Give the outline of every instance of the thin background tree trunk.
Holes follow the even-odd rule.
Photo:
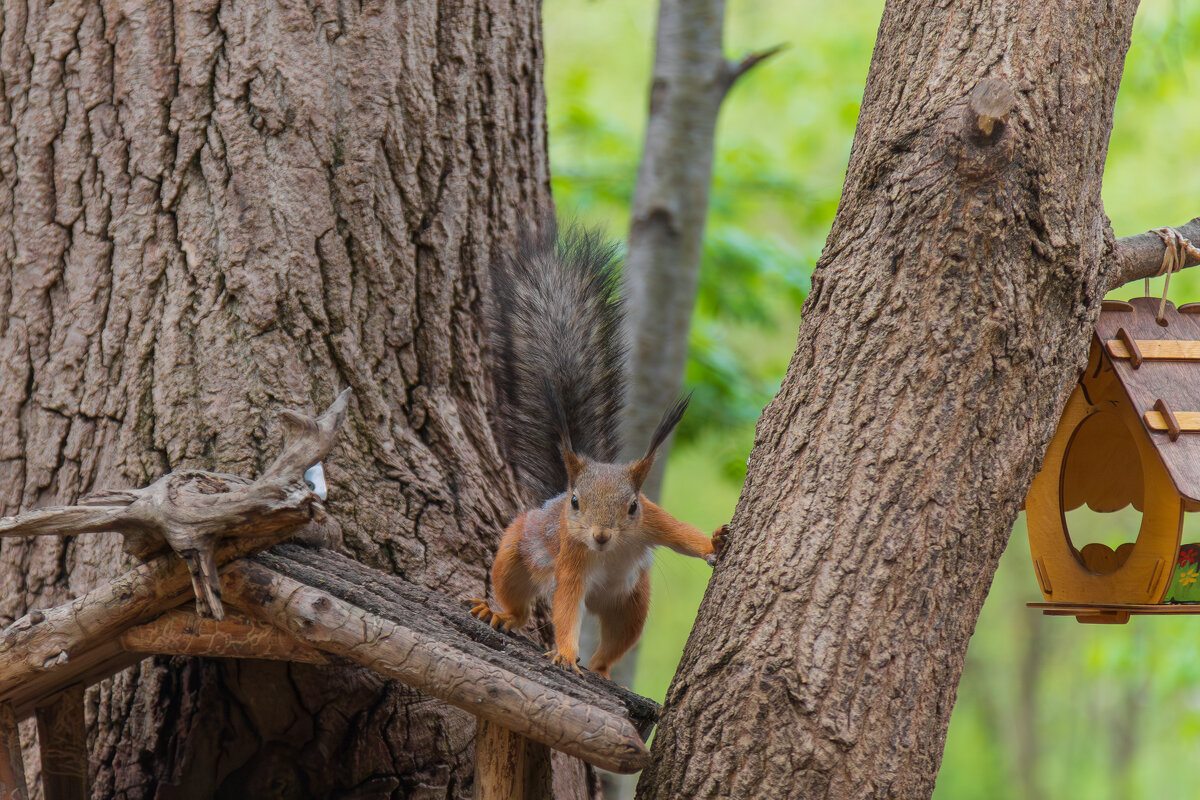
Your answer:
[[[724,0],[660,0],[646,136],[635,191],[624,275],[627,301],[627,336],[631,346],[629,377],[623,431],[625,460],[640,459],[664,410],[681,391],[687,359],[691,319],[696,300],[714,154],[715,129],[722,102],[736,79],[776,51],[754,54],[739,62],[728,62],[723,52]],[[671,441],[660,449],[656,464],[642,490],[654,500],[659,497]],[[612,800],[633,796],[635,778],[605,774],[606,795]],[[613,669],[613,680],[631,686],[638,658],[636,647]],[[598,645],[598,627],[589,619],[582,641],[585,653]]]
[[[625,458],[641,458],[663,411],[680,392],[687,358],[690,324],[696,297],[713,162],[715,129],[721,104],[735,80],[776,50],[753,54],[739,62],[730,62],[723,55],[724,0],[660,0],[654,63],[646,135],[634,197],[625,273],[628,330],[631,347],[625,423]],[[654,500],[658,497],[668,450],[663,447],[643,491]]]
[[[492,437],[479,322],[488,256],[514,240],[518,220],[549,206],[540,28],[535,2],[236,3],[218,0],[4,0],[0,18],[0,514],[74,500],[92,489],[143,485],[172,468],[203,467],[249,475],[261,469],[279,447],[272,416],[277,407],[323,408],[343,385],[355,389],[351,417],[327,465],[332,510],[353,556],[457,596],[481,593],[500,528],[520,502]],[[358,670],[160,658],[107,681],[87,696],[94,798],[470,796],[474,725],[472,717]],[[0,558],[0,617],[9,621],[30,607],[57,604],[121,570],[118,536],[4,543]]]
[[[926,798],[933,789],[969,637],[1023,498],[1084,359],[1101,298],[1122,266],[1099,195],[1114,103],[1137,3],[1021,2],[1000,6],[978,1],[950,4],[889,2],[883,14],[840,206],[805,305],[797,349],[780,393],[763,415],[726,555],[715,572],[672,687],[638,795],[649,798],[684,797]]]

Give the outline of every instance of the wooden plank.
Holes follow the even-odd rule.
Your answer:
[[[82,684],[75,684],[52,698],[48,703],[37,708],[36,713],[42,772],[41,780],[46,800],[87,800],[87,758],[83,703],[85,690]]]
[[[476,736],[475,783],[475,800],[549,800],[552,796],[552,777],[549,747],[522,736],[479,717]]]
[[[1136,349],[1140,351],[1141,357],[1146,361],[1200,361],[1200,340],[1135,339]],[[1106,349],[1113,358],[1122,359],[1132,359],[1133,354],[1126,344],[1119,339],[1106,341]]]
[[[1163,604],[1078,603],[1029,602],[1026,607],[1042,610],[1048,615],[1068,615],[1094,613],[1117,612],[1128,613],[1132,615],[1200,615],[1200,603],[1192,604],[1167,603]]]
[[[1200,412],[1182,411],[1175,411],[1173,415],[1178,424],[1178,430],[1182,432],[1200,432]],[[1169,421],[1160,411],[1148,411],[1142,416],[1150,430],[1168,432],[1170,428]]]
[[[421,628],[430,613],[426,611],[407,626],[250,560],[241,560],[225,568],[224,599],[250,616],[278,626],[309,646],[346,658],[445,701],[500,726],[614,772],[635,772],[648,764],[649,754],[640,734],[628,717],[568,695],[537,675],[507,669],[491,658],[484,658],[458,646],[455,638],[446,639]],[[539,668],[551,666],[539,658]]]
[[[24,769],[22,751],[16,719],[12,707],[3,702],[0,706],[0,800],[28,800],[29,796]]]

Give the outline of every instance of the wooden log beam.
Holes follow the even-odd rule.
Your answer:
[[[0,633],[0,702],[10,702],[19,720],[32,713],[34,704],[76,682],[88,685],[141,660],[123,650],[118,637],[127,629],[150,620],[185,601],[191,581],[187,567],[175,554],[162,554],[70,602],[45,611],[33,610]],[[215,558],[219,564],[257,552],[276,542],[271,539],[236,539],[220,545]]]
[[[169,612],[148,623],[131,628],[120,635],[120,644],[126,652],[143,655],[183,655],[222,658],[277,660],[327,665],[331,660],[321,652],[299,642],[274,626],[236,613],[230,614],[222,621],[200,616],[192,611],[180,608]]]
[[[24,769],[21,745],[15,715],[11,705],[7,703],[0,703],[0,800],[28,800],[29,796]]]
[[[639,732],[627,716],[574,698],[543,681],[515,672],[481,657],[472,657],[451,642],[380,616],[322,589],[283,574],[254,561],[241,560],[223,570],[226,600],[247,614],[280,627],[312,647],[344,657],[468,711],[485,720],[614,772],[635,772],[647,763],[648,753]]]
[[[475,771],[475,800],[541,800],[552,797],[552,778],[549,747],[519,735],[501,726],[480,718],[477,725]]]
[[[87,776],[88,767],[83,705],[85,687],[81,684],[75,684],[36,708],[36,713],[41,763],[41,779],[45,800],[86,800],[88,795]]]

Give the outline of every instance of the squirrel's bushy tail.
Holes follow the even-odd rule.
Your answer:
[[[576,227],[558,231],[552,220],[541,224],[538,234],[524,233],[516,251],[492,262],[492,300],[488,313],[501,438],[519,480],[541,501],[567,490],[567,475],[561,451],[564,433],[575,453],[593,459],[610,463],[618,459],[620,418],[623,399],[625,351],[621,333],[623,315],[616,247],[596,232]]]

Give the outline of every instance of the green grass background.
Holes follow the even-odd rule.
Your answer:
[[[729,96],[720,118],[702,278],[687,379],[699,398],[669,462],[663,501],[671,512],[707,530],[729,520],[736,505],[757,415],[778,385],[791,354],[809,277],[835,212],[882,5],[876,0],[825,3],[808,0],[734,0],[728,4],[726,47],[731,58],[786,41],[788,49],[747,76]],[[1039,598],[1022,520],[1018,520],[970,646],[935,796],[955,799],[1200,797],[1200,618],[1140,618],[1126,626],[1082,626],[1069,619],[1043,618],[1023,605]],[[601,225],[624,238],[643,135],[653,49],[655,4],[642,0],[545,0],[544,11],[552,186],[561,215]],[[1104,202],[1118,237],[1200,215],[1200,5],[1149,0],[1140,9],[1117,108],[1105,176]],[[711,571],[703,563],[660,550],[653,572],[653,606],[642,642],[634,688],[647,696],[663,699]],[[1128,519],[1083,514],[1069,523],[1081,539],[1120,542]],[[1200,300],[1200,268],[1172,279],[1170,297],[1177,302]],[[1142,292],[1140,285],[1114,293],[1118,298]],[[1188,541],[1200,540],[1200,526],[1192,525]]]

